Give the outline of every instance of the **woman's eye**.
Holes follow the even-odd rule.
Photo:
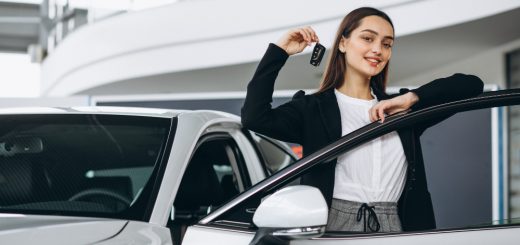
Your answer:
[[[384,44],[382,45],[386,48],[392,48],[392,45],[390,44]]]
[[[373,39],[370,37],[362,37],[362,39],[368,42],[371,42]]]

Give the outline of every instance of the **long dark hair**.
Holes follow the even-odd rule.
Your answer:
[[[332,88],[339,88],[343,82],[346,69],[346,64],[345,55],[339,51],[339,46],[342,37],[348,38],[353,30],[355,30],[361,23],[362,19],[368,16],[378,16],[389,22],[393,29],[394,27],[392,22],[388,15],[381,11],[374,8],[367,7],[363,7],[354,10],[345,16],[340,25],[337,32],[334,43],[330,50],[331,51],[322,79],[320,83],[320,87],[317,93],[320,93]],[[378,74],[371,77],[370,84],[377,89],[384,92],[386,88],[389,63],[388,61],[383,70]]]

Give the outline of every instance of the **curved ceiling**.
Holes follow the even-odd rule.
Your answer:
[[[390,81],[401,81],[449,64],[471,57],[477,54],[520,38],[520,30],[517,25],[520,21],[520,8],[477,20],[444,28],[398,37],[395,43],[390,72]],[[259,62],[249,62],[249,63],[205,69],[194,70],[143,77],[120,81],[81,91],[79,94],[99,95],[106,94],[167,93],[194,92],[229,91],[243,91]],[[301,55],[290,58],[279,76],[276,89],[312,89],[317,87],[323,67],[315,68],[309,65],[309,55]]]

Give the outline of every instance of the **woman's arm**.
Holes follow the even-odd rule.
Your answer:
[[[275,82],[277,75],[289,56],[283,49],[274,44],[270,44],[255,73],[252,79],[247,86],[247,92],[244,104],[241,110],[241,120],[244,127],[262,134],[281,140],[298,143],[301,142],[301,128],[302,119],[300,102],[294,100],[273,109],[271,105]]]
[[[476,76],[457,73],[449,77],[436,79],[416,89],[403,91],[401,95],[388,100],[383,100],[369,110],[371,120],[374,121],[380,119],[384,121],[385,114],[389,115],[410,109],[417,110],[431,106],[458,100],[474,97],[482,93],[484,84],[480,78]]]
[[[253,76],[252,80],[248,83],[246,98],[243,106],[241,112],[242,123],[244,127],[268,136],[285,141],[298,143],[302,143],[302,125],[304,121],[303,113],[305,109],[305,100],[302,98],[293,100],[278,107],[273,109],[271,105],[274,88],[274,84],[279,72],[290,55],[302,52],[308,46],[313,42],[317,42],[318,39],[314,31],[309,27],[305,27],[291,30],[282,36],[276,45],[271,43],[260,62]]]
[[[449,77],[437,79],[418,88],[410,91],[415,93],[419,98],[418,102],[412,106],[412,110],[417,110],[431,106],[449,102],[469,98],[474,97],[482,93],[484,84],[482,80],[476,76],[457,73]]]

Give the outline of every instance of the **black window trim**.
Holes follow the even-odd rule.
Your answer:
[[[169,119],[170,123],[169,131],[166,137],[164,147],[162,154],[158,162],[158,166],[154,167],[154,169],[150,177],[150,179],[156,180],[152,183],[148,183],[144,186],[143,193],[146,189],[150,189],[150,197],[147,203],[145,204],[146,206],[142,219],[148,222],[151,218],[157,197],[159,192],[160,186],[164,177],[165,170],[168,163],[171,150],[176,133],[178,122],[178,117],[174,117]]]
[[[269,171],[268,171],[266,166],[265,165],[265,158],[260,148],[255,141],[252,136],[253,132],[245,128],[242,128],[241,132],[242,132],[245,137],[246,137],[250,144],[252,146],[259,161],[261,162],[263,171],[266,178],[270,176]]]
[[[254,134],[263,139],[274,145],[276,147],[288,155],[295,161],[299,160],[295,157],[293,152],[292,152],[280,145],[280,143],[273,139],[267,136],[254,132]]]
[[[259,149],[261,148],[258,143],[257,143],[253,137],[253,134],[267,141],[284,153],[288,155],[292,159],[293,163],[299,160],[297,157],[295,157],[294,153],[289,151],[289,150],[280,145],[280,143],[273,139],[267,136],[251,131],[247,129],[243,129],[243,132],[254,147],[256,153],[261,159],[262,166],[264,173],[266,177],[270,177],[270,176],[275,173],[270,173],[270,172],[267,166],[267,161],[265,156],[264,155],[263,150]]]

